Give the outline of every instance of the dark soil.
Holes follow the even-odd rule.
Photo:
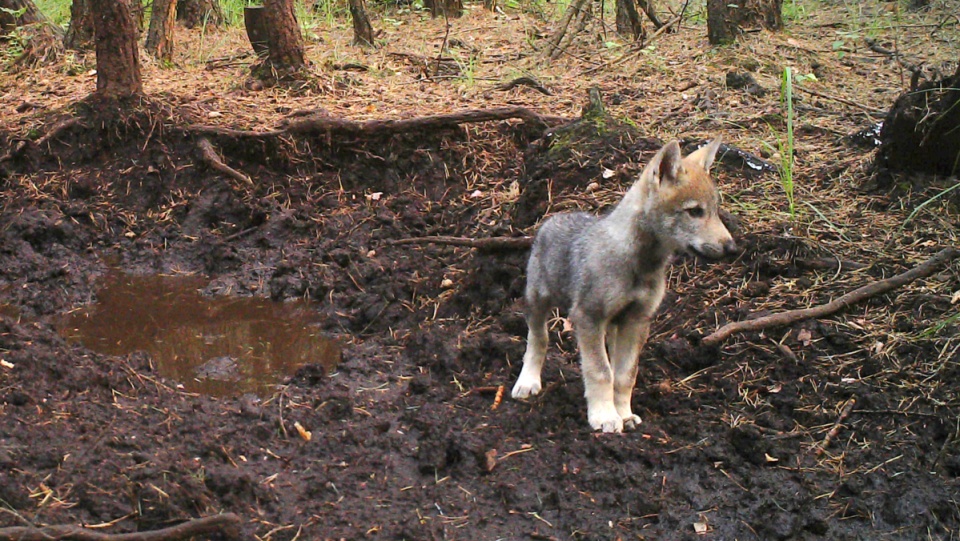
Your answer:
[[[957,350],[942,352],[943,341],[881,339],[897,346],[880,350],[859,319],[869,310],[893,310],[896,334],[916,336],[950,310],[950,294],[960,283],[955,266],[939,275],[934,294],[920,287],[878,298],[844,316],[731,339],[720,350],[700,347],[699,338],[724,322],[807,304],[806,297],[770,294],[784,281],[815,290],[812,301],[824,302],[849,289],[837,271],[797,263],[828,255],[815,242],[787,234],[790,224],[746,225],[737,239],[743,253],[733,260],[711,264],[681,256],[671,273],[669,291],[642,359],[634,409],[644,420],[638,432],[604,436],[589,431],[573,338],[557,326],[544,375],[545,392],[529,404],[508,399],[524,348],[521,298],[526,253],[483,254],[445,246],[390,246],[389,240],[428,235],[490,236],[532,234],[539,213],[566,205],[602,210],[585,191],[603,166],[619,173],[600,189],[618,191],[657,145],[617,128],[603,144],[580,148],[572,169],[569,155],[523,134],[515,122],[467,130],[329,143],[321,136],[251,142],[222,136],[215,142],[228,163],[255,178],[254,186],[240,186],[196,164],[196,140],[173,129],[128,129],[119,137],[103,133],[97,151],[76,152],[88,130],[71,130],[59,143],[7,165],[0,234],[0,376],[0,526],[66,523],[92,525],[118,521],[109,531],[153,530],[185,519],[230,511],[242,516],[244,539],[277,539],[931,539],[956,538],[960,524],[957,446]],[[216,399],[182,392],[155,373],[148,355],[105,356],[64,341],[52,323],[57,315],[94,300],[98,280],[111,268],[142,274],[188,272],[209,276],[206,294],[255,295],[276,300],[312,298],[328,332],[345,342],[342,362],[329,378],[309,364],[272,396]],[[486,174],[520,186],[519,200],[493,203],[489,184],[478,198],[467,180],[478,156],[494,154],[503,168]],[[848,280],[858,285],[911,266],[894,246]],[[817,450],[851,397],[857,405],[822,454]],[[751,186],[739,170],[717,166],[725,186]],[[868,204],[895,207],[898,201],[872,198]],[[297,422],[313,434],[306,442],[293,427]],[[494,402],[498,385],[506,388],[502,402]]]

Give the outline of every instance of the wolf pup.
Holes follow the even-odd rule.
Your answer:
[[[582,212],[557,214],[545,221],[536,235],[528,264],[525,297],[527,307],[528,341],[521,372],[511,394],[516,400],[530,397],[541,392],[541,373],[548,343],[547,318],[553,307],[568,308],[581,356],[588,421],[593,430],[616,432],[634,429],[642,421],[631,410],[631,398],[637,375],[639,353],[649,334],[651,319],[664,296],[666,268],[675,250],[688,250],[714,259],[736,251],[736,244],[718,216],[718,191],[708,173],[721,143],[719,138],[683,158],[677,141],[667,144],[653,158],[617,206],[607,216],[599,217]]]

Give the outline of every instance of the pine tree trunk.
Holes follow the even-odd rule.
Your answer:
[[[375,46],[373,29],[365,10],[364,0],[349,0],[349,7],[353,21],[354,35],[354,44],[366,46]]]
[[[222,9],[218,0],[180,0],[176,9],[177,19],[181,21],[186,27],[191,28],[203,25],[214,26],[219,27],[224,21],[224,17]]]
[[[115,98],[130,97],[142,93],[142,83],[137,38],[138,34],[128,0],[90,0],[90,6],[94,16],[97,75],[97,94],[104,97]]]
[[[293,0],[265,0],[264,4],[268,35],[268,42],[269,50],[267,58],[261,63],[252,67],[253,75],[262,80],[271,81],[292,77],[296,78],[296,74],[306,67],[303,41],[300,29],[294,13]]]
[[[173,53],[173,43],[177,0],[154,0],[150,24],[145,45],[146,50],[152,55],[162,61],[171,62]]]
[[[437,17],[443,15],[449,18],[458,18],[462,16],[464,11],[462,0],[424,0],[424,6],[430,9],[432,17]]]
[[[782,10],[782,0],[739,0],[735,3],[724,0],[707,0],[707,9],[708,37],[710,44],[716,45],[732,43],[741,32],[746,29],[760,27],[775,31],[783,28]]]
[[[76,50],[87,50],[92,48],[94,44],[94,36],[93,19],[90,7],[89,0],[73,0],[71,7],[71,12],[69,25],[64,38],[64,46],[69,49]]]
[[[618,34],[626,38],[635,40],[642,39],[644,35],[644,31],[638,10],[634,0],[616,0],[616,26]]]

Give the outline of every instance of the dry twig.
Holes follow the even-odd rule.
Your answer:
[[[468,247],[486,251],[519,250],[531,248],[533,237],[492,237],[477,239],[462,237],[438,236],[430,237],[416,237],[387,241],[388,245],[433,244]]]
[[[220,533],[228,538],[235,539],[239,538],[240,517],[231,512],[192,520],[163,529],[119,534],[111,534],[71,525],[61,525],[41,527],[16,527],[0,528],[0,541],[58,541],[63,540],[86,541],[172,541],[191,538],[212,533]]]
[[[792,310],[754,319],[729,323],[703,339],[702,343],[707,346],[717,345],[735,333],[760,330],[789,324],[806,319],[828,316],[859,302],[905,285],[917,279],[931,275],[940,265],[951,261],[960,254],[960,250],[951,247],[942,250],[919,266],[892,277],[868,284],[842,296],[834,301],[811,308]]]
[[[793,86],[802,91],[815,96],[835,101],[862,109],[867,112],[885,115],[887,111],[866,105],[844,98],[826,94],[810,89],[799,86]]]
[[[838,434],[842,427],[842,424],[851,413],[856,403],[856,397],[853,397],[847,402],[841,410],[838,418],[829,432],[828,432],[823,441],[816,449],[815,456],[820,456]]]

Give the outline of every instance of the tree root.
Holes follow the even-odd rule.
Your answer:
[[[71,525],[62,525],[42,527],[16,527],[0,528],[0,541],[58,541],[62,540],[85,541],[174,541],[214,533],[221,533],[225,538],[239,539],[240,517],[232,513],[226,513],[193,520],[158,530],[118,534],[111,534]]]
[[[300,113],[295,117],[289,117],[283,121],[280,129],[267,131],[246,131],[206,125],[190,125],[184,130],[189,133],[207,135],[216,135],[243,138],[269,138],[289,134],[305,135],[314,134],[365,137],[423,131],[430,131],[453,128],[461,124],[518,119],[544,130],[551,126],[569,121],[562,117],[543,116],[525,107],[502,107],[484,110],[470,110],[453,113],[427,116],[398,120],[379,120],[355,121],[331,116],[327,113],[319,111],[308,115]]]
[[[198,142],[203,162],[213,169],[227,176],[246,184],[253,184],[253,182],[249,177],[225,164],[217,153],[209,139],[202,137]]]
[[[388,245],[433,244],[474,248],[481,251],[490,252],[521,250],[529,249],[533,241],[533,237],[492,237],[477,239],[462,237],[438,236],[430,237],[417,237],[388,241]]]
[[[761,330],[790,324],[801,320],[824,317],[833,314],[871,297],[887,292],[934,273],[938,267],[960,256],[960,250],[950,247],[942,250],[920,265],[914,268],[892,277],[865,285],[828,303],[813,307],[782,312],[755,319],[728,323],[702,340],[704,346],[713,346],[717,345],[735,333]]]

